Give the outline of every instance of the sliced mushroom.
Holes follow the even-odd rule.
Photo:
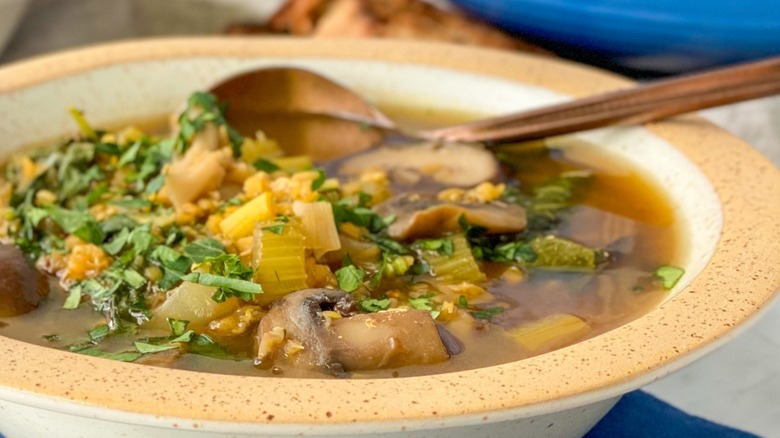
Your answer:
[[[435,143],[425,143],[421,144],[375,148],[368,152],[353,157],[345,161],[338,170],[342,175],[355,176],[370,170],[382,170],[387,172],[393,182],[397,184],[412,185],[427,177],[445,186],[470,187],[485,181],[496,179],[499,175],[500,169],[499,163],[493,154],[480,145],[474,144],[452,143],[441,144]]]
[[[469,224],[484,227],[488,233],[510,233],[519,232],[526,228],[527,222],[525,210],[518,205],[495,201],[488,203],[455,203],[442,201],[417,195],[401,195],[376,206],[375,210],[382,216],[394,215],[396,218],[387,231],[392,238],[403,240],[409,240],[426,237],[436,237],[447,233],[461,230],[460,219],[463,215]]]
[[[341,317],[347,317],[356,313],[357,305],[351,295],[340,290],[324,289],[308,289],[289,294],[276,301],[269,312],[260,322],[256,338],[257,353],[255,363],[261,367],[270,367],[284,346],[288,344],[286,356],[288,360],[297,366],[313,368],[323,367],[337,374],[345,370],[332,360],[330,344],[332,338],[327,317],[322,312],[332,311]]]
[[[420,310],[393,310],[370,314],[360,314],[332,321],[332,331],[335,335],[332,350],[332,358],[347,370],[367,370],[391,368],[404,366],[437,363],[447,360],[449,356],[447,349],[443,343],[435,323],[428,311]]]
[[[415,310],[382,312],[374,314],[356,314],[356,301],[345,291],[326,289],[310,289],[292,293],[277,301],[259,325],[256,339],[257,353],[256,363],[262,367],[269,367],[276,361],[286,362],[298,367],[323,368],[337,375],[349,371],[377,369],[439,362],[448,359],[449,355],[429,312]]]
[[[18,316],[29,312],[37,308],[41,301],[49,295],[49,280],[33,266],[19,249],[13,246],[0,244],[0,317]]]

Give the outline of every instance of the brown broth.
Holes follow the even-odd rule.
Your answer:
[[[639,171],[622,160],[586,143],[555,139],[545,148],[540,142],[501,148],[500,153],[518,169],[517,177],[522,187],[536,184],[567,171],[587,170],[594,173],[587,191],[579,197],[568,218],[558,229],[558,234],[586,245],[608,249],[613,259],[608,266],[591,273],[532,270],[523,281],[515,282],[500,278],[501,267],[488,266],[497,277],[491,281],[488,290],[492,297],[484,304],[509,306],[505,312],[493,318],[492,323],[477,330],[462,318],[446,326],[465,346],[465,350],[444,363],[355,373],[353,377],[401,377],[461,371],[519,360],[533,355],[508,336],[504,330],[551,315],[568,312],[585,320],[593,329],[579,340],[602,334],[641,316],[655,307],[665,298],[666,292],[652,280],[652,274],[660,265],[676,263],[680,246],[674,214],[662,191],[644,178]],[[62,310],[65,293],[56,288],[49,299],[36,311],[14,318],[0,318],[0,335],[44,346],[60,348],[87,340],[85,330],[103,323],[102,317],[86,306],[73,310]],[[330,377],[322,372],[289,368],[270,370],[256,370],[249,359],[242,361],[219,360],[193,355],[174,357],[163,355],[148,364],[226,374],[251,375],[283,375],[289,377]],[[412,113],[406,111],[407,119],[423,120],[423,125],[441,124],[439,118],[449,122],[470,118],[465,115],[450,115],[446,118],[422,110]],[[124,351],[135,337],[119,336],[100,346],[103,350]],[[252,341],[247,337],[238,349],[245,349]],[[166,335],[160,332],[148,332],[144,336]]]

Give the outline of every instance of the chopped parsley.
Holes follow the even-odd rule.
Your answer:
[[[65,232],[76,236],[87,242],[98,244],[104,241],[106,234],[100,227],[95,219],[89,213],[80,211],[70,210],[52,206],[45,209],[46,214]]]
[[[279,223],[274,225],[263,227],[262,230],[270,232],[275,234],[280,235],[283,233],[285,224],[283,223]]]
[[[326,173],[321,169],[317,169],[318,176],[313,180],[311,184],[311,188],[314,192],[318,190],[322,187],[326,180]]]
[[[196,133],[204,129],[210,123],[225,127],[231,144],[234,156],[240,156],[242,146],[244,139],[234,128],[227,124],[223,114],[225,109],[219,105],[215,96],[212,94],[204,92],[195,92],[189,97],[186,108],[181,114],[178,119],[180,128],[174,147],[178,151],[182,153],[186,152],[191,140]]]
[[[125,362],[133,362],[142,357],[144,353],[135,351],[117,352],[111,352],[103,351],[91,346],[83,347],[85,348],[69,350],[80,354],[103,358]]]
[[[385,298],[386,299],[367,299],[358,301],[358,306],[363,312],[373,313],[388,309],[391,303],[389,299]]]
[[[247,301],[252,300],[255,295],[262,293],[262,285],[250,281],[255,271],[251,267],[244,265],[236,254],[222,254],[215,257],[207,257],[202,260],[202,265],[209,265],[209,273],[192,272],[182,277],[182,280],[218,288],[212,298],[218,302],[223,302],[228,298],[234,296]]]
[[[457,301],[457,305],[462,308],[468,311],[475,319],[484,320],[490,320],[497,315],[501,314],[505,311],[505,307],[498,306],[487,308],[482,308],[470,305],[469,301],[464,295],[460,295]]]
[[[258,159],[254,164],[255,169],[268,173],[272,173],[277,171],[281,169],[278,165],[269,160],[263,159]]]
[[[433,251],[444,256],[451,257],[454,252],[454,248],[452,240],[448,238],[442,238],[438,239],[422,239],[415,241],[412,247],[416,249],[420,249],[429,251]]]
[[[491,320],[495,316],[504,312],[505,308],[498,306],[496,307],[489,308],[473,311],[471,312],[472,316],[477,319],[484,320]]]
[[[428,294],[421,296],[417,298],[413,298],[409,300],[409,304],[412,308],[420,310],[435,310],[436,305],[432,299],[435,295],[434,293],[428,293]]]
[[[681,268],[675,266],[665,265],[658,268],[655,272],[655,276],[661,280],[662,285],[664,289],[669,290],[673,288],[683,276],[685,271]]]
[[[194,242],[184,246],[182,250],[185,256],[186,256],[196,263],[203,263],[205,259],[210,258],[218,257],[226,253],[224,245],[218,240],[211,238],[206,238]]]
[[[351,264],[338,269],[335,273],[335,275],[338,281],[339,288],[347,292],[353,292],[362,286],[362,283],[366,275],[364,271]]]

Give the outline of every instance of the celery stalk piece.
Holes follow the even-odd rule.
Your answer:
[[[458,234],[441,239],[447,239],[451,242],[452,248],[451,254],[444,253],[440,250],[422,249],[420,251],[422,258],[430,265],[431,273],[443,282],[452,283],[462,282],[466,281],[471,282],[481,282],[486,280],[486,276],[480,269],[472,253],[471,248],[464,235]],[[421,245],[415,245],[420,249]]]
[[[596,268],[596,254],[594,250],[572,241],[552,236],[534,238],[529,244],[537,256],[533,262],[529,262],[528,266],[534,267],[579,270],[592,270]]]
[[[556,314],[544,318],[540,320],[524,324],[513,329],[509,330],[509,334],[515,338],[518,342],[531,352],[535,354],[546,352],[571,344],[579,340],[589,332],[591,328],[585,321],[571,314]]]
[[[302,229],[306,242],[306,247],[314,250],[316,256],[318,257],[325,253],[336,250],[341,249],[341,243],[335,221],[332,207],[330,203],[322,201],[310,203],[295,201],[293,204],[293,210],[295,214],[301,221]]]
[[[274,158],[269,160],[282,170],[289,172],[296,172],[313,169],[314,165],[310,157],[306,155],[297,155],[295,156],[286,156]]]
[[[284,221],[276,219],[257,222],[253,236],[254,241],[252,265],[256,270],[253,280],[262,285],[264,293],[256,297],[257,301],[269,302],[291,292],[307,288],[307,275],[305,265],[305,254],[304,237],[299,219],[294,217]]]
[[[276,208],[274,203],[272,193],[266,192],[245,204],[221,221],[219,226],[224,235],[230,239],[234,240],[251,235],[257,221],[272,219],[276,213]]]

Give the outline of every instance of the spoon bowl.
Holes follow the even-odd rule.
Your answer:
[[[292,147],[287,153],[308,155],[317,160],[325,160],[362,151],[383,141],[386,133],[393,132],[408,138],[438,141],[501,143],[529,140],[620,124],[649,122],[693,111],[780,93],[780,57],[702,73],[646,83],[630,88],[578,99],[569,102],[433,130],[414,130],[399,126],[381,111],[352,90],[327,78],[303,69],[288,67],[258,69],[225,79],[210,90],[220,100],[229,103],[226,116],[229,122],[244,135],[253,135],[260,130]]]
[[[361,151],[379,143],[384,139],[385,132],[399,130],[394,122],[352,90],[313,72],[296,68],[283,67],[258,69],[230,77],[209,90],[221,101],[229,103],[225,116],[231,125],[244,135],[252,137],[259,130],[285,145],[287,153],[292,155],[305,154],[317,161],[325,161]]]

